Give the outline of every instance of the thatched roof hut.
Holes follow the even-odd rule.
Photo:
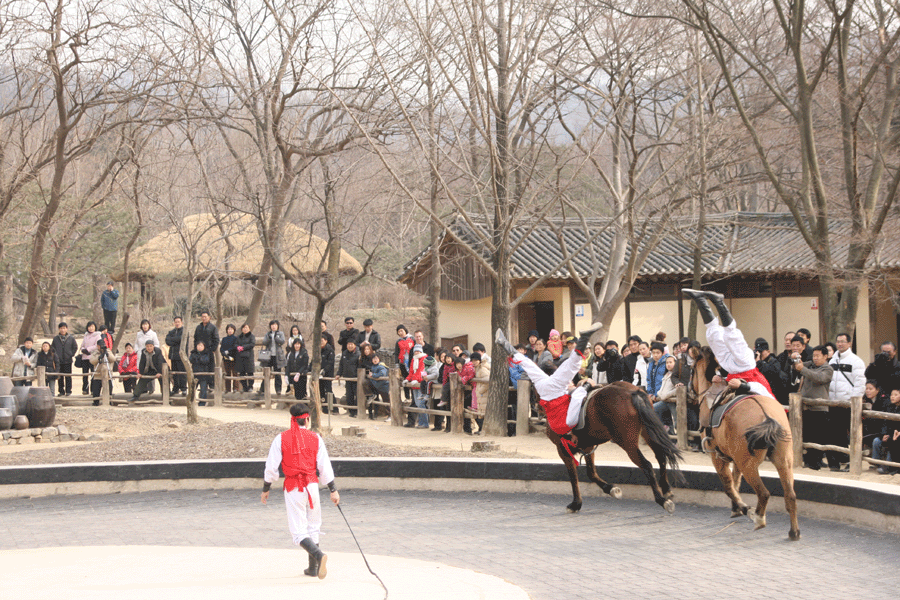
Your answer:
[[[240,279],[256,279],[262,260],[263,244],[255,220],[251,215],[243,214],[225,219],[220,228],[211,214],[203,213],[185,217],[182,229],[172,226],[131,252],[128,280],[144,282],[159,278],[179,280],[186,279],[188,271],[186,257],[191,250],[196,257],[196,277],[200,279],[210,276]],[[325,269],[327,265],[322,265],[322,257],[327,245],[326,241],[288,222],[284,227],[281,249],[281,258],[284,264],[294,266],[304,273],[315,273]],[[360,263],[348,253],[342,250],[339,267],[341,274],[359,274],[362,270]],[[112,278],[117,281],[124,281],[124,264],[120,263]],[[227,260],[228,247],[226,237],[233,247],[231,259]]]

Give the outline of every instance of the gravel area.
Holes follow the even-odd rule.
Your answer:
[[[198,425],[187,425],[185,415],[164,414],[116,409],[98,409],[86,410],[59,408],[55,424],[65,424],[72,430],[85,436],[98,435],[106,439],[98,442],[81,442],[61,447],[53,445],[35,445],[24,451],[0,453],[0,465],[58,464],[69,463],[241,458],[265,458],[275,435],[283,431],[284,427],[251,422],[223,423],[213,419],[201,418]],[[445,457],[528,458],[522,454],[511,452],[476,453],[455,450],[391,445],[360,438],[351,438],[325,434],[324,438],[331,456],[340,457]]]

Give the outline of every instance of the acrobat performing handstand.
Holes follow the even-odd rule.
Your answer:
[[[592,334],[601,328],[601,323],[596,323],[589,329],[581,332],[573,352],[552,374],[548,374],[533,361],[523,354],[517,352],[499,327],[495,335],[495,341],[507,351],[511,361],[522,366],[539,396],[541,406],[546,413],[548,426],[560,436],[566,436],[578,423],[580,410],[587,393],[585,387],[573,385],[573,378],[579,372],[586,349]]]
[[[715,292],[689,289],[683,289],[682,293],[694,300],[705,325],[708,344],[720,366],[728,373],[726,379],[734,390],[738,384],[731,384],[734,379],[746,384],[752,394],[768,396],[775,399],[769,383],[757,368],[754,353],[746,342],[742,333],[737,327],[734,319],[724,301],[724,296]],[[713,313],[710,301],[716,308],[721,318],[721,323]]]

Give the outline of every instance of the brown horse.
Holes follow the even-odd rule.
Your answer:
[[[600,478],[595,467],[593,452],[597,446],[611,440],[625,450],[632,462],[641,469],[648,481],[657,503],[670,513],[674,511],[673,495],[667,476],[667,467],[677,471],[681,454],[669,437],[662,423],[652,408],[652,404],[644,391],[627,382],[616,382],[590,391],[585,401],[588,405],[585,421],[585,427],[572,432],[577,439],[575,454],[581,453],[584,457],[589,479],[598,485],[605,493],[617,498],[621,498],[621,490]],[[568,471],[573,491],[573,502],[567,506],[568,512],[578,512],[582,506],[577,470],[578,463],[566,448],[561,437],[548,427],[546,433],[555,446]],[[642,436],[653,451],[659,464],[659,481],[654,478],[653,467],[638,448],[638,442]]]
[[[759,474],[759,466],[768,455],[779,475],[784,493],[784,500],[791,524],[789,535],[790,540],[800,540],[800,535],[796,507],[796,496],[793,483],[792,444],[789,423],[783,406],[772,398],[762,395],[753,395],[741,401],[725,414],[720,426],[712,429],[701,445],[705,452],[709,452],[715,469],[723,484],[725,493],[732,501],[732,518],[748,514],[748,507],[742,500],[738,492],[742,475],[757,494],[757,508],[749,514],[757,530],[766,526],[765,512],[770,495]],[[708,398],[714,399],[728,387],[722,382],[711,383],[717,362],[709,348],[705,346],[699,353],[694,349],[695,364],[691,384],[700,401],[700,423],[708,423],[710,411]],[[727,465],[733,463],[732,469]]]

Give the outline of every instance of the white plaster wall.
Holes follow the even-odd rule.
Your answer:
[[[491,297],[473,301],[456,301],[442,300],[439,330],[441,338],[447,338],[468,335],[468,351],[477,342],[483,342],[488,349],[492,341],[491,330]]]
[[[677,301],[670,300],[666,301],[647,301],[630,303],[631,323],[631,334],[640,336],[644,341],[652,341],[658,332],[662,331],[667,334],[666,343],[671,349],[672,345],[678,341],[678,308]],[[622,344],[625,336],[622,340],[615,340]]]
[[[776,340],[772,340],[772,305],[771,298],[738,298],[730,301],[726,300],[726,304],[729,304],[738,327],[743,334],[748,345],[752,348],[756,338],[763,337],[769,344],[770,350],[778,354]]]
[[[779,353],[783,348],[783,335],[789,331],[795,331],[799,328],[807,328],[812,334],[811,345],[815,346],[823,343],[819,323],[819,310],[812,308],[812,301],[819,302],[817,297],[811,296],[807,297],[776,297],[776,306],[777,318],[776,329],[780,338],[779,342],[776,346]]]

